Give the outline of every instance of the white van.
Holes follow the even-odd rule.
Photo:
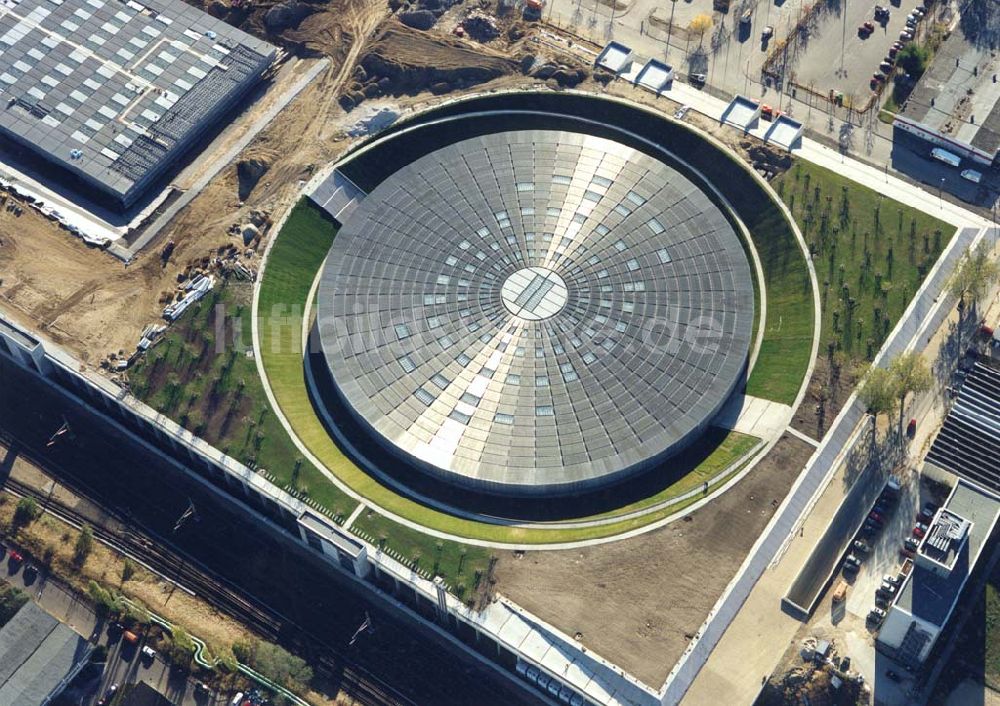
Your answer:
[[[230,703],[230,706],[241,706],[244,698],[244,692],[238,692],[233,698]]]
[[[975,170],[969,169],[961,171],[960,175],[962,178],[974,183],[979,184],[982,178],[982,174]]]

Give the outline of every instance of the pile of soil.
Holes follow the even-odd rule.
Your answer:
[[[492,52],[481,47],[473,47],[454,39],[431,36],[392,20],[375,40],[360,61],[360,67],[355,73],[355,81],[340,101],[348,110],[366,99],[386,94],[397,95],[415,93],[426,89],[439,94],[489,81],[518,71],[518,63],[497,52]]]
[[[238,196],[240,201],[246,201],[249,196],[261,178],[267,171],[271,164],[266,160],[258,158],[240,160],[237,164],[238,190]]]

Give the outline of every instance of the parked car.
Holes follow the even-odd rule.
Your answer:
[[[884,522],[884,517],[874,510],[869,513],[868,518],[870,520],[881,526]]]
[[[769,104],[765,104],[761,106],[761,117],[765,120],[769,121],[774,119],[775,115],[775,111]]]
[[[885,81],[885,75],[880,72],[875,72],[872,77],[872,81],[876,83],[881,83]]]
[[[911,12],[919,18],[923,18],[926,14],[926,7],[918,6]]]
[[[894,61],[897,55],[899,50],[894,45],[888,51],[887,58]]]
[[[157,652],[146,644],[141,649],[141,656],[149,660],[155,659]]]
[[[876,607],[883,609],[889,608],[888,607],[890,599],[884,595],[876,594],[875,599],[875,603]]]
[[[707,78],[704,73],[693,73],[689,75],[689,83],[696,86],[703,86],[706,82]]]
[[[880,623],[884,619],[886,615],[886,611],[880,608],[876,607],[870,610],[867,616],[867,620],[870,622]]]
[[[912,551],[916,551],[919,546],[919,542],[911,537],[904,538],[904,547]]]
[[[893,63],[887,58],[880,63],[879,67],[880,71],[887,75],[891,73],[893,67]]]
[[[883,580],[878,590],[882,591],[884,595],[891,596],[895,595],[897,589],[895,584]]]
[[[740,25],[744,27],[748,27],[751,23],[752,15],[752,11],[748,10],[741,16],[740,21]]]
[[[897,575],[885,574],[883,577],[883,583],[891,585],[898,588],[900,581]]]
[[[863,526],[861,531],[862,535],[866,537],[870,537],[875,534],[878,529],[878,525],[870,520],[866,520]]]
[[[23,560],[23,556],[17,551],[12,549],[9,553],[9,561],[14,564],[20,564]]]
[[[936,513],[940,506],[932,501],[926,501],[922,509],[929,512],[932,517],[935,512]]]
[[[865,540],[859,539],[854,541],[853,546],[854,551],[859,555],[867,555],[871,550],[870,546]]]
[[[918,522],[914,527],[912,531],[913,536],[919,538],[923,538],[929,528],[926,524]]]
[[[874,25],[871,21],[866,21],[858,26],[858,33],[859,37],[864,38],[868,38],[874,31]]]
[[[690,110],[690,105],[682,105],[674,114],[674,118],[678,120],[682,120]]]
[[[774,32],[773,26],[766,25],[762,32],[762,40],[764,41],[769,40],[773,36]]]
[[[880,21],[884,21],[889,19],[890,12],[889,8],[880,5],[876,5],[874,11],[874,16],[875,20]]]
[[[913,40],[914,36],[912,32],[908,30],[902,30],[899,34],[899,40],[902,42],[907,43]]]

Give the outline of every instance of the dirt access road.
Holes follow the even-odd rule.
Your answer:
[[[293,32],[294,40],[332,58],[331,64],[239,157],[264,156],[271,166],[264,182],[241,208],[238,204],[235,164],[224,169],[157,239],[128,266],[99,251],[89,248],[28,208],[19,217],[0,209],[0,306],[15,320],[45,333],[86,362],[95,363],[107,353],[133,349],[143,326],[160,318],[162,294],[173,290],[178,272],[233,241],[226,233],[229,224],[243,222],[251,209],[264,209],[276,213],[289,206],[298,195],[298,180],[338,151],[338,135],[351,121],[336,102],[372,32],[389,14],[386,6],[361,0],[335,0],[327,9],[308,18]],[[177,243],[170,262],[165,267],[159,256],[166,240]]]

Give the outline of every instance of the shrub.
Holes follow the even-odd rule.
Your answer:
[[[26,526],[38,518],[41,514],[41,510],[34,499],[30,497],[24,497],[18,501],[13,518],[14,528],[15,532],[20,528]]]
[[[93,529],[88,525],[84,525],[75,543],[72,563],[78,569],[84,565],[93,547]]]
[[[28,595],[22,591],[8,584],[0,582],[0,626],[6,624],[20,609],[28,600]]]
[[[167,650],[167,655],[171,662],[177,666],[187,668],[190,664],[193,658],[196,648],[194,642],[186,631],[182,628],[178,626],[174,626],[171,631],[170,645]]]
[[[251,643],[237,643],[233,645],[233,654],[242,662],[249,665],[271,680],[284,686],[305,686],[312,680],[313,676],[312,670],[305,661],[277,645],[262,641],[255,641]]]

